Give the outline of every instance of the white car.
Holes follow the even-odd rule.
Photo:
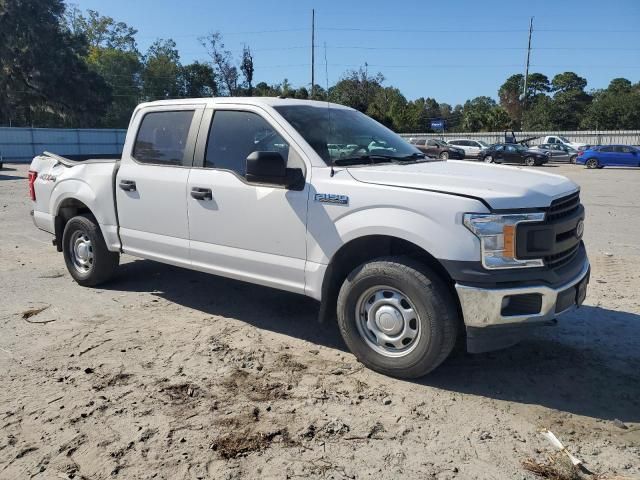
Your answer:
[[[566,137],[558,135],[553,135],[549,136],[545,136],[541,144],[559,144],[567,146],[572,148],[578,150],[584,149],[587,145],[586,143],[578,142],[573,142],[567,139]]]
[[[513,345],[536,325],[544,325],[583,302],[589,277],[589,263],[582,240],[584,211],[576,184],[561,176],[509,167],[430,159],[390,130],[355,109],[323,102],[270,98],[210,98],[161,101],[139,105],[133,113],[121,158],[72,160],[48,152],[33,159],[28,177],[35,226],[52,234],[70,274],[79,285],[94,287],[115,277],[121,254],[126,254],[305,295],[320,302],[320,319],[336,319],[346,344],[362,363],[382,373],[402,377],[420,377],[438,366],[452,352],[457,336],[465,330],[468,351],[479,352]],[[202,291],[202,295],[216,296],[216,291]]]
[[[482,150],[487,149],[490,145],[482,140],[464,139],[455,139],[447,141],[448,144],[454,146],[461,148],[465,151],[465,157],[470,158],[477,158]]]

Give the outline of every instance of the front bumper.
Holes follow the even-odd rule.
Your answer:
[[[498,326],[515,326],[527,324],[543,324],[556,318],[557,316],[572,310],[581,304],[586,294],[586,288],[590,273],[590,265],[588,260],[585,256],[582,267],[578,275],[560,286],[552,287],[543,285],[503,288],[484,288],[464,285],[457,282],[455,286],[459,298],[466,327],[483,328]],[[522,302],[521,307],[509,309],[509,303]]]
[[[555,318],[578,307],[585,298],[590,275],[590,264],[585,256],[581,272],[571,280],[555,288],[544,286],[533,286],[497,289],[479,288],[456,284],[456,289],[459,297],[466,326],[466,343],[468,353],[481,353],[509,347],[517,343],[528,335],[531,330],[543,325],[551,325],[555,323]],[[505,306],[504,298],[527,298],[520,306],[520,312],[513,308],[509,312],[509,305]],[[536,297],[540,297],[536,303],[530,300]],[[524,313],[527,308],[531,310]]]

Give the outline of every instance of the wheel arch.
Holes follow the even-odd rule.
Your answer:
[[[326,320],[334,317],[335,311],[331,307],[335,305],[340,288],[349,273],[362,264],[380,257],[399,256],[407,256],[416,260],[433,270],[444,282],[455,300],[457,308],[460,312],[460,307],[453,280],[442,264],[429,252],[419,245],[398,236],[383,234],[369,234],[352,239],[340,247],[332,257],[323,277],[321,292],[321,301],[320,320]]]
[[[54,231],[57,251],[62,253],[62,238],[65,226],[72,217],[84,214],[89,214],[96,218],[93,212],[85,203],[78,199],[73,197],[66,197],[58,203],[54,220]],[[99,222],[98,227],[100,228]]]

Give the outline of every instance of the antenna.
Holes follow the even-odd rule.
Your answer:
[[[312,15],[311,38],[311,97],[313,98],[315,91],[315,9],[312,9]]]
[[[523,105],[527,104],[526,103],[527,97],[527,90],[528,76],[530,61],[531,43],[533,24],[533,18],[535,17],[530,17],[530,23],[528,41],[528,45],[526,63],[524,82],[523,97]]]
[[[329,140],[329,135],[331,132],[331,116],[330,112],[329,89],[328,67],[327,54],[327,49],[326,42],[324,42],[324,49],[325,71],[326,90],[327,112],[327,140]],[[334,177],[335,173],[333,161],[331,161],[330,177]]]

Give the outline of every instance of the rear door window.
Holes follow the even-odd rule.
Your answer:
[[[187,150],[187,141],[195,110],[182,110],[180,111],[161,111],[147,113],[142,120],[137,135],[132,155],[135,160],[141,163],[176,166],[189,165],[192,160],[184,158]]]

